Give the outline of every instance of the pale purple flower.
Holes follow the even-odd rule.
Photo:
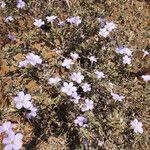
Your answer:
[[[143,80],[146,82],[150,81],[150,75],[142,75]]]
[[[25,67],[30,63],[26,60],[22,61],[19,62],[19,67]]]
[[[104,28],[100,28],[99,33],[99,35],[105,37],[105,38],[109,35],[109,31]]]
[[[73,73],[70,78],[72,79],[70,80],[77,82],[77,83],[81,83],[82,81],[83,79],[84,81],[84,76],[80,73],[82,72],[76,72],[78,73],[74,72]]]
[[[125,47],[120,47],[116,48],[116,53],[128,55],[126,56],[132,56],[132,52],[129,48]]]
[[[64,59],[63,63],[62,61],[62,66],[68,68],[66,69],[70,69],[71,65],[73,65],[75,63],[71,60],[73,59]]]
[[[10,121],[6,121],[8,122],[4,122],[2,125],[1,127],[0,125],[0,133],[4,132],[9,133],[11,131],[12,131],[13,126]]]
[[[16,39],[15,35],[9,34],[8,33],[8,37],[11,41],[15,41]]]
[[[105,78],[105,74],[104,73],[97,70],[96,69],[94,73],[96,74],[97,79],[100,79]]]
[[[21,109],[23,107],[27,109],[31,107],[32,103],[30,102],[31,98],[31,95],[29,94],[24,94],[24,92],[22,91],[18,93],[16,97],[14,97],[14,101],[16,105],[17,110],[18,109]]]
[[[20,0],[18,0],[17,3],[17,8],[21,8],[21,9],[25,7],[26,3],[24,1]]]
[[[64,81],[63,86],[61,89],[62,92],[68,94],[66,95],[71,96],[75,91],[76,93],[77,89],[75,86],[74,87],[72,82],[69,83],[65,82]]]
[[[43,22],[42,19],[35,19],[35,22],[33,24],[38,27],[40,28],[41,26],[45,24],[44,20]]]
[[[97,62],[97,58],[94,57],[96,56],[89,56],[88,59],[92,62],[90,63]]]
[[[126,56],[123,56],[123,63],[126,64],[130,65],[131,63],[131,59],[128,55],[124,55]]]
[[[73,92],[71,96],[72,98],[69,100],[75,103],[76,104],[78,104],[81,97],[76,93],[78,92]]]
[[[26,56],[26,60],[32,65],[35,66],[37,64],[41,64],[42,63],[42,59],[40,58],[41,57],[32,53],[30,53]]]
[[[53,21],[59,16],[48,16],[46,17],[48,24],[49,22],[53,23]]]
[[[71,53],[70,55],[74,61],[78,59],[79,58],[79,54],[75,53]]]
[[[99,36],[100,35],[106,38],[112,30],[116,28],[116,25],[112,22],[106,22],[106,26],[105,24],[104,28],[100,28],[99,32]]]
[[[82,86],[83,91],[86,92],[91,91],[91,85],[87,83],[84,83]]]
[[[31,111],[27,114],[27,118],[30,119],[34,117],[36,117],[37,113],[37,108],[32,105],[31,106],[29,109]]]
[[[115,51],[116,51],[116,53],[120,54],[124,54],[124,50],[122,46],[118,46],[120,47],[117,47]]]
[[[77,17],[73,17],[66,19],[68,23],[69,22],[70,24],[74,24],[78,26],[81,22],[81,20],[79,16],[75,16]]]
[[[111,22],[106,22],[106,25],[104,27],[106,30],[110,32],[111,31],[114,29],[116,29],[116,27],[115,23]]]
[[[143,126],[142,122],[139,122],[136,118],[132,121],[131,122],[131,128],[135,131],[133,132],[142,134],[143,132],[143,130],[142,126]]]
[[[12,22],[14,20],[12,16],[9,16],[5,18],[5,22],[10,23],[8,22]]]
[[[4,150],[20,150],[22,147],[23,142],[22,141],[23,135],[20,133],[15,134],[12,130],[8,135],[9,136],[3,139],[3,144],[5,145]]]
[[[120,101],[121,102],[124,98],[125,100],[125,96],[121,96],[112,92],[111,93],[112,98],[116,101]]]
[[[55,84],[53,85],[55,85],[62,80],[61,79],[60,77],[56,77],[52,78],[52,77],[48,79],[48,83],[51,85]]]
[[[73,92],[71,96],[72,97],[76,99],[80,99],[80,97],[77,92]]]
[[[20,61],[19,63],[19,67],[25,67],[29,64],[33,65],[34,66],[37,64],[41,64],[42,63],[42,59],[40,58],[41,57],[32,53],[30,53],[25,57],[27,58],[23,61]]]
[[[90,110],[92,110],[94,108],[94,104],[92,100],[86,99],[84,104],[81,109],[83,112]]]
[[[75,125],[79,125],[80,127],[84,126],[83,127],[87,126],[86,122],[87,124],[87,119],[86,118],[82,116],[78,116],[74,121]]]

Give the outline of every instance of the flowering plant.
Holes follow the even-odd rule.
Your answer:
[[[83,0],[77,1],[61,0],[48,0],[44,1],[30,0],[16,0],[15,2],[7,0],[0,0],[1,23],[1,38],[0,42],[1,52],[0,72],[1,76],[0,111],[0,136],[1,142],[0,147],[5,150],[37,149],[41,150],[58,149],[93,149],[98,150],[123,149],[148,149],[148,130],[149,124],[148,120],[149,110],[149,85],[150,81],[149,62],[150,54],[148,44],[148,24],[146,20],[149,16],[146,1],[140,2],[132,1],[132,3],[125,1],[113,1]]]

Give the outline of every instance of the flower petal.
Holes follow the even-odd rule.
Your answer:
[[[8,144],[11,142],[9,138],[4,138],[3,140],[3,144],[7,145]]]
[[[12,144],[9,144],[5,146],[4,150],[13,150],[13,148]]]
[[[31,95],[30,94],[26,94],[24,100],[28,101],[31,100]]]
[[[23,136],[21,133],[17,133],[15,136],[15,141],[17,141],[22,140]]]
[[[24,99],[24,92],[22,91],[18,93],[18,95],[20,99]]]
[[[24,101],[23,107],[27,109],[31,107],[32,103],[29,101]]]
[[[17,104],[16,102],[16,107],[17,109],[21,109],[23,107],[23,103],[22,102],[18,102]]]

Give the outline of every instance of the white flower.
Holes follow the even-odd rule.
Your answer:
[[[43,22],[42,19],[35,19],[35,22],[33,24],[38,27],[40,28],[41,26],[45,24],[44,20]]]
[[[105,37],[105,38],[109,35],[109,31],[104,28],[101,28],[99,31],[99,35]]]
[[[58,17],[56,16],[47,16],[46,18],[48,23],[51,22],[51,23]]]
[[[90,63],[97,62],[97,58],[96,60],[95,56],[89,56],[88,59],[92,62]]]
[[[71,53],[70,55],[74,61],[78,59],[79,58],[79,54],[75,53]]]
[[[84,83],[82,86],[82,88],[84,92],[91,91],[91,85],[87,83]]]
[[[7,137],[3,139],[3,143],[5,146],[4,150],[20,150],[22,147],[23,142],[22,141],[23,135],[20,133],[15,134],[14,132],[10,132],[8,136],[9,137]]]
[[[124,56],[123,57],[123,63],[126,64],[131,64],[131,58],[126,55]]]
[[[78,26],[81,22],[81,20],[79,16],[75,16],[77,17],[73,17],[66,19],[67,21],[68,22],[72,24],[74,24]]]
[[[21,8],[21,10],[24,6],[25,8],[25,2],[21,0],[18,0],[17,3],[17,8]]]
[[[150,54],[147,50],[146,52],[144,49],[142,51],[144,52],[143,57],[145,57],[145,56]]]
[[[14,20],[12,16],[9,16],[5,18],[5,22],[8,22],[6,23],[10,22]]]
[[[86,118],[82,116],[78,116],[74,121],[75,125],[83,126],[83,127],[87,125],[86,122],[87,124],[87,119]]]
[[[74,85],[73,87],[73,83],[71,81],[70,83],[64,82],[63,84],[63,88],[62,86],[61,91],[65,93],[69,96],[71,96],[75,91],[76,93],[77,89]]]
[[[84,113],[84,111],[92,110],[94,108],[93,103],[93,101],[88,99],[86,99],[84,104],[81,109]]]
[[[150,75],[142,75],[143,80],[146,82],[150,81]]]
[[[62,62],[62,66],[68,68],[66,69],[70,69],[71,65],[75,63],[71,60],[73,59],[64,59],[63,64]]]
[[[135,133],[139,133],[138,132],[142,134],[143,132],[143,128],[142,127],[143,125],[141,121],[140,123],[137,119],[133,119],[135,120],[131,121],[131,128],[135,130],[134,131]]]
[[[121,102],[124,98],[125,100],[125,96],[121,96],[117,94],[111,92],[111,95],[115,101],[120,101]]]
[[[100,79],[105,78],[105,74],[104,73],[97,70],[95,72],[97,78]]]
[[[10,121],[6,121],[8,122],[4,122],[2,125],[1,127],[0,125],[0,133],[4,132],[9,133],[11,131],[12,131],[13,126]]]
[[[112,22],[106,22],[106,24],[104,28],[108,31],[110,32],[111,31],[116,28],[116,25]]]
[[[82,98],[76,93],[78,92],[73,92],[71,96],[73,98],[69,99],[76,104],[79,103],[80,98]]]
[[[39,56],[32,53],[30,53],[26,56],[26,60],[32,65],[35,66],[37,64],[41,64],[42,62],[42,60]]]
[[[82,81],[83,79],[84,81],[84,76],[80,73],[82,72],[76,72],[78,73],[74,72],[73,73],[70,78],[72,79],[70,80],[76,81],[74,82],[81,83]]]
[[[31,98],[31,95],[29,94],[24,94],[24,92],[22,91],[20,92],[19,92],[17,97],[14,98],[14,103],[15,101],[16,107],[17,109],[21,109],[23,107],[27,109],[31,107],[32,103],[30,102]]]
[[[1,8],[5,8],[6,4],[4,1],[0,1],[0,6]]]
[[[52,78],[52,77],[48,79],[48,83],[51,85],[54,84],[55,85],[62,80],[60,79],[62,78],[56,77]]]
[[[26,67],[27,66],[29,62],[26,60],[22,61],[19,62],[19,67]]]

